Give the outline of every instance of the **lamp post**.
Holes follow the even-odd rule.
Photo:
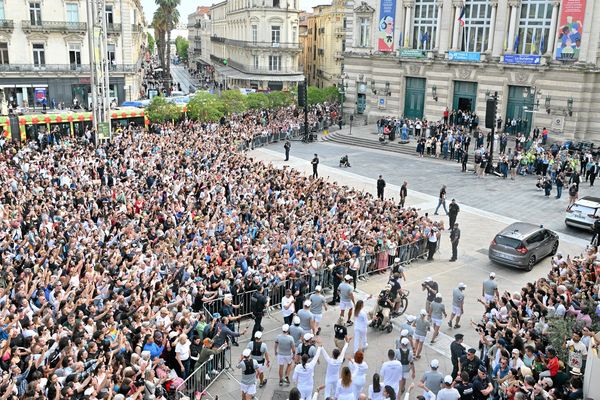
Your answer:
[[[495,122],[497,109],[498,97],[498,92],[494,92],[494,94],[488,97],[488,100],[493,100],[493,108],[494,122],[491,126],[491,135],[490,148],[490,152],[487,163],[485,172],[489,174],[489,173],[493,172],[493,160],[494,146]]]

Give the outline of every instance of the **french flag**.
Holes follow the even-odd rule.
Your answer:
[[[458,21],[462,28],[463,26],[464,28],[465,23],[464,19],[463,19],[465,15],[465,8],[463,7],[461,11],[461,13],[457,21]]]

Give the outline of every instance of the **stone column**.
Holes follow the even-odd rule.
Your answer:
[[[493,41],[495,32],[496,24],[497,7],[498,5],[497,0],[493,0],[489,2],[492,8],[491,12],[490,25],[488,36],[488,41],[487,45],[486,52],[491,54],[492,53],[493,45]]]
[[[442,21],[443,3],[444,2],[440,1],[437,4],[437,23],[436,30],[435,43],[434,50],[439,52],[441,39]]]
[[[412,9],[415,3],[411,2],[405,2],[404,7],[405,5],[405,17],[404,32],[403,41],[408,45],[403,47],[412,48],[411,32],[412,34]]]
[[[556,36],[557,32],[556,31],[558,23],[558,11],[560,4],[560,0],[556,0],[552,2],[553,7],[551,19],[551,23],[547,45],[547,50],[545,54],[549,56],[552,56],[554,52],[554,48]]]
[[[458,50],[459,48],[459,35],[461,26],[458,20],[460,16],[462,9],[462,5],[460,5],[456,3],[453,4],[455,10],[453,24],[453,26],[452,47],[451,45],[452,50]]]
[[[520,1],[516,0],[511,0],[513,1],[509,1],[510,11],[510,19],[508,35],[508,40],[507,44],[508,48],[506,52],[509,53],[513,53],[514,51],[515,34],[516,28],[516,22],[518,11],[518,6],[520,5]]]

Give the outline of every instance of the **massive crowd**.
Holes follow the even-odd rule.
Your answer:
[[[90,144],[67,139],[41,147],[34,141],[18,148],[14,143],[5,143],[0,153],[0,265],[0,399],[90,399],[136,397],[153,400],[188,376],[195,366],[207,360],[208,356],[235,344],[240,333],[230,329],[240,304],[231,304],[230,295],[251,290],[261,291],[273,282],[290,282],[298,299],[306,288],[293,282],[297,276],[312,277],[312,285],[319,285],[320,273],[331,265],[344,265],[366,253],[378,259],[377,267],[387,267],[401,244],[425,237],[439,230],[432,221],[413,210],[322,179],[309,178],[289,169],[280,170],[253,160],[238,150],[240,141],[265,130],[290,129],[299,119],[292,109],[248,114],[224,122],[205,125],[188,122],[163,125],[148,133],[131,126],[112,142],[94,149]],[[224,302],[219,312],[207,319],[203,306],[217,298]]]

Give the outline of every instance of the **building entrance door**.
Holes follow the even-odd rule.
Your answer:
[[[426,83],[426,79],[422,78],[417,78],[407,77],[406,80],[405,103],[404,108],[404,117],[411,119],[421,119],[423,115]]]
[[[357,109],[357,113],[359,114],[363,114],[365,110],[366,106],[366,94],[362,93],[358,93],[357,98],[357,105],[356,103]]]
[[[518,134],[523,133],[528,137],[531,131],[532,127],[533,110],[534,100],[533,96],[528,96],[529,88],[524,86],[509,86],[507,104],[506,119],[506,131],[511,134]],[[514,128],[511,123],[513,119],[516,121]]]
[[[453,104],[452,108],[455,110],[460,110],[470,112],[474,112],[476,105],[477,87],[477,83],[473,82],[461,81],[454,81],[454,87]]]

